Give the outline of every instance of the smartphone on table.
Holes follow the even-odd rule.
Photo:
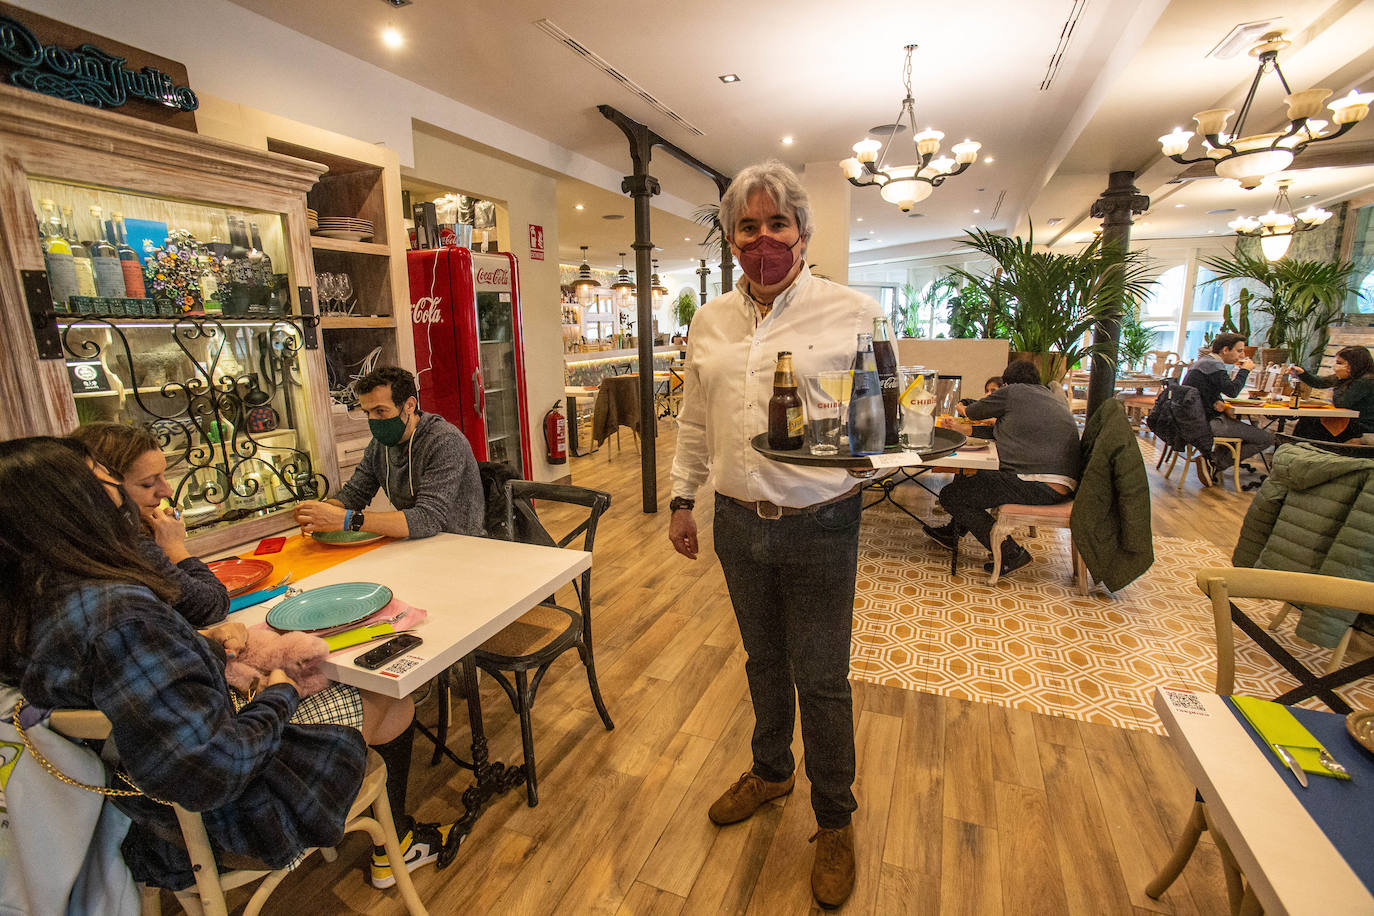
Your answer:
[[[401,656],[422,643],[422,639],[415,635],[406,633],[398,635],[384,643],[355,657],[354,662],[360,667],[371,670],[379,668],[396,658]]]

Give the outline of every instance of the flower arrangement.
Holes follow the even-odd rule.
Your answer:
[[[153,247],[147,242],[147,254],[144,266],[144,280],[149,297],[171,305],[171,310],[174,315],[203,311],[204,306],[202,291],[202,279],[208,273],[218,287],[224,280],[223,259],[208,251],[188,230],[173,230],[161,247]]]

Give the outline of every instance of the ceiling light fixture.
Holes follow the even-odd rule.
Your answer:
[[[668,288],[661,283],[658,271],[658,260],[653,258],[653,272],[651,276],[651,292],[658,296],[665,296],[668,292]]]
[[[718,77],[719,80],[724,83],[735,83],[740,81],[740,77],[732,73],[730,74],[725,74]]]
[[[934,158],[945,135],[939,130],[928,129],[917,133],[914,117],[914,99],[912,95],[912,53],[919,46],[913,44],[904,46],[905,56],[903,75],[905,94],[895,123],[900,123],[904,116],[911,127],[917,160],[915,164],[885,166],[887,155],[891,148],[890,142],[879,160],[877,153],[884,143],[867,137],[852,147],[856,156],[844,160],[839,164],[850,183],[857,187],[879,187],[883,199],[898,206],[904,212],[910,211],[915,204],[929,196],[946,178],[963,173],[976,160],[981,144],[968,139],[951,147],[954,158],[946,156]],[[895,131],[888,136],[889,142],[895,135]]]
[[[781,143],[784,145],[792,145],[794,142],[794,138],[789,135],[781,138]]]
[[[384,44],[388,47],[394,49],[400,48],[404,43],[404,39],[401,33],[395,27],[389,26],[382,31],[382,39]]]
[[[1270,32],[1249,52],[1260,61],[1232,133],[1225,132],[1226,122],[1235,111],[1231,109],[1211,109],[1196,113],[1197,132],[1204,137],[1203,155],[1195,158],[1184,158],[1194,132],[1179,128],[1159,139],[1164,155],[1183,165],[1214,159],[1216,175],[1234,179],[1247,189],[1258,187],[1264,177],[1287,168],[1308,144],[1338,138],[1367,116],[1374,93],[1360,93],[1354,90],[1348,95],[1329,104],[1336,129],[1327,131],[1328,122],[1314,117],[1320,112],[1322,103],[1332,94],[1330,89],[1314,88],[1294,93],[1278,65],[1278,53],[1291,44],[1278,32]],[[1285,130],[1244,136],[1244,125],[1261,80],[1271,67],[1287,93],[1289,127]]]
[[[1314,229],[1330,219],[1333,215],[1330,211],[1312,206],[1299,213],[1294,214],[1288,193],[1289,180],[1278,181],[1279,192],[1269,212],[1259,217],[1242,216],[1229,222],[1227,226],[1241,236],[1259,238],[1261,250],[1266,260],[1271,262],[1280,260],[1288,251],[1294,234]]]
[[[626,290],[632,290],[636,288],[636,283],[631,279],[631,275],[624,265],[625,252],[619,253],[620,261],[620,268],[617,275],[617,279],[611,284],[610,288],[615,291]]]
[[[577,278],[573,284],[575,290],[589,289],[601,286],[598,280],[593,276],[587,260],[587,254],[588,246],[580,246],[583,256],[583,261],[579,269]]]
[[[583,211],[585,208],[583,204],[580,203],[576,204],[574,209],[578,211]]]

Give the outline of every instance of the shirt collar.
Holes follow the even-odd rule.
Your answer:
[[[779,293],[772,303],[772,308],[776,310],[786,306],[795,296],[799,295],[812,280],[812,276],[808,265],[804,261],[801,269],[791,284]],[[742,273],[735,286],[751,309],[758,309],[759,303],[750,294],[746,277]]]

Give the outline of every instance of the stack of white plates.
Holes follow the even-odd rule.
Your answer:
[[[308,230],[313,233],[319,229],[319,219],[317,210],[306,208]]]
[[[352,241],[364,241],[374,238],[374,230],[372,221],[357,218],[324,216],[318,218],[318,228],[312,231],[316,234],[330,238]]]

